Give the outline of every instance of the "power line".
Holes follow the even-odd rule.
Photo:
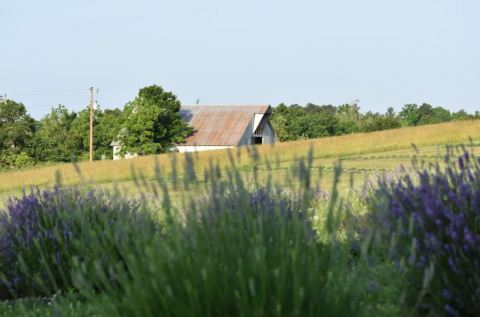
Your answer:
[[[71,93],[75,93],[88,91],[88,89],[71,89],[67,90],[54,91],[44,92],[38,92],[30,93],[14,94],[10,94],[7,96],[18,97],[33,96],[46,95],[65,94]]]
[[[28,104],[27,107],[30,108],[52,108],[60,105],[67,106],[79,106],[85,107],[89,105],[88,101],[84,102],[80,102],[77,101],[73,102],[59,102],[51,104],[33,105]]]
[[[82,93],[82,96],[86,92],[91,90],[83,88],[81,89],[71,89],[52,91],[34,92],[30,93],[2,94],[0,96],[0,100],[6,100],[18,97],[34,96],[49,95],[54,95],[74,93]],[[80,104],[85,105],[89,105],[89,101],[81,101],[80,99],[74,100],[70,99],[69,101],[63,100],[62,101],[59,97],[60,101],[56,101],[49,104],[29,104],[28,106],[33,108],[37,108],[52,107],[58,105]],[[100,89],[96,88],[94,92],[95,100],[95,104],[98,105],[100,104],[99,99],[99,95]]]
[[[34,92],[30,93],[8,94],[1,94],[0,101],[5,101],[9,99],[19,97],[33,96],[52,95],[66,94],[77,93],[84,93],[90,90],[83,88],[81,89],[69,89],[53,91]],[[28,104],[28,108],[52,108],[59,105],[65,105],[63,106],[72,105],[89,106],[89,102],[87,100],[83,101],[79,99],[80,100],[74,100],[70,99],[70,101],[63,100],[59,101],[52,102],[51,104]],[[95,92],[96,98],[95,103],[97,108],[99,104],[99,91],[98,87]]]

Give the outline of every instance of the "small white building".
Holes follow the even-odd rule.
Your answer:
[[[121,149],[121,143],[118,141],[114,141],[109,145],[112,146],[113,154],[113,160],[126,159],[137,157],[139,155],[135,154],[127,153],[122,156],[120,153]]]
[[[275,133],[270,123],[269,119],[272,111],[270,105],[207,106],[203,105],[188,105],[180,107],[180,115],[184,121],[194,128],[193,134],[186,138],[185,142],[176,146],[178,152],[190,152],[223,149],[236,147],[244,145],[265,144],[273,144],[276,140]],[[110,144],[113,148],[113,160],[122,159],[120,154],[121,146],[119,142],[114,141]],[[124,158],[128,158],[135,157],[137,154],[126,154]]]
[[[189,105],[181,107],[180,114],[182,119],[194,128],[195,132],[187,138],[185,143],[177,145],[178,152],[189,152],[222,149],[235,147],[244,145],[261,144],[272,144],[276,142],[275,133],[269,121],[271,113],[271,107],[268,105],[220,106]]]

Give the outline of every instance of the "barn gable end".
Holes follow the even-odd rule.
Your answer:
[[[182,106],[180,113],[182,119],[194,128],[195,132],[187,138],[185,143],[177,145],[179,152],[185,152],[206,150],[233,147],[244,145],[264,143],[270,144],[275,142],[275,134],[269,122],[269,117],[271,113],[271,107],[267,105],[249,106],[207,106],[196,105],[192,106]],[[263,130],[266,125],[270,127],[264,131],[270,135],[255,134],[260,128]]]

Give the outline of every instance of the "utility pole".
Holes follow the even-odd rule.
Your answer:
[[[89,141],[90,141],[89,147],[90,155],[90,162],[94,161],[93,160],[93,130],[94,110],[94,88],[92,87],[90,87],[90,137]]]

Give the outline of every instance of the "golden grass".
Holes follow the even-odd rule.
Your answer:
[[[285,164],[305,155],[313,145],[313,155],[315,160],[330,158],[335,159],[342,157],[363,155],[383,152],[393,154],[402,152],[407,153],[412,143],[422,148],[438,145],[467,143],[469,139],[480,140],[480,120],[470,121],[454,122],[416,127],[324,138],[302,141],[280,143],[274,146],[257,146],[258,153],[262,160],[267,159]],[[185,155],[176,153],[141,157],[129,160],[111,161],[83,162],[77,165],[81,171],[82,176],[77,173],[73,164],[60,164],[52,166],[27,169],[19,171],[0,173],[0,192],[4,193],[19,191],[22,187],[37,186],[45,186],[54,184],[56,174],[61,173],[63,184],[75,184],[81,182],[81,177],[86,181],[93,181],[98,184],[116,181],[124,182],[132,179],[132,169],[139,171],[147,178],[153,177],[155,164],[158,163],[163,175],[170,175],[172,171],[172,160],[175,156],[175,164],[178,174],[181,175],[185,161]],[[217,163],[222,167],[229,165],[229,154],[225,149],[216,151],[202,152],[195,154],[195,170],[200,173],[208,167],[210,161]],[[253,160],[246,147],[230,153],[236,158],[237,166],[247,168],[253,165]],[[392,159],[387,163],[381,164],[382,168],[405,162],[405,159]],[[374,166],[373,162],[363,161],[360,166]],[[349,167],[356,165],[349,163]]]

